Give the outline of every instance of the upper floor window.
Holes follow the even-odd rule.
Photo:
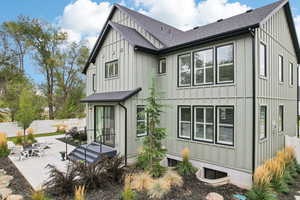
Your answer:
[[[234,80],[234,53],[233,46],[232,44],[230,45],[222,46],[217,48],[217,81],[218,83],[222,83],[233,82]]]
[[[234,107],[230,106],[223,106],[221,107],[217,107],[217,143],[222,144],[229,145],[233,145],[234,143]]]
[[[179,138],[191,139],[191,122],[192,124],[191,115],[191,107],[189,106],[179,106],[178,109],[179,115],[178,124],[179,128],[178,126],[179,135],[178,133]]]
[[[194,139],[196,140],[200,140],[209,142],[213,142],[214,136],[214,108],[212,107],[201,107],[196,106],[195,108],[194,106]]]
[[[294,72],[293,74],[294,69],[292,68],[294,68],[293,63],[290,62],[289,65],[289,81],[290,85],[293,85],[294,83]]]
[[[166,72],[166,59],[164,58],[159,60],[158,73],[161,74],[165,74]]]
[[[214,79],[213,64],[214,66],[213,57],[213,49],[206,49],[208,50],[204,50],[197,52],[194,53],[194,85],[198,85],[205,84],[213,83]]]
[[[96,74],[92,74],[92,89],[94,93],[96,90]]]
[[[284,69],[283,60],[283,56],[279,55],[279,70],[278,68],[279,74],[279,81],[282,82],[284,81],[284,77],[283,73]]]
[[[138,137],[147,135],[146,127],[147,119],[145,111],[145,106],[141,105],[140,105],[138,106],[137,107],[137,117],[136,115],[137,121],[137,135]]]
[[[116,77],[119,75],[118,60],[114,60],[116,61],[113,61],[105,63],[105,78],[109,78]]]
[[[283,132],[284,130],[284,106],[282,105],[279,106],[278,117],[279,117],[278,124],[278,128],[279,132]]]
[[[191,84],[191,54],[183,54],[185,55],[180,55],[178,58],[178,62],[179,80],[179,86],[190,86]]]
[[[260,43],[260,76],[266,77],[267,75],[267,71],[266,60],[267,62],[266,55],[266,45],[264,43]]]
[[[259,127],[260,139],[265,139],[267,136],[267,107],[265,106],[260,106],[259,122]]]

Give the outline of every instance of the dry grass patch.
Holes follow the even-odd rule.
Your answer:
[[[145,172],[137,174],[133,175],[132,175],[130,183],[131,188],[138,191],[142,191],[146,190],[151,186],[154,181],[154,180],[150,175],[149,173]]]
[[[170,183],[163,179],[164,178],[160,178],[158,179],[157,179],[152,183],[148,189],[147,194],[148,192],[149,197],[153,199],[160,199],[164,197],[170,190],[171,188]]]
[[[168,182],[170,186],[174,186],[177,187],[175,186],[181,187],[183,184],[183,180],[181,176],[176,172],[172,170],[168,170],[163,177],[163,180],[167,182],[167,184]]]

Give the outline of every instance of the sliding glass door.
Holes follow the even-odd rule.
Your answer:
[[[95,129],[94,134],[95,142],[101,143],[99,142],[101,142],[106,145],[114,147],[115,143],[115,121],[114,110],[114,106],[95,106]]]

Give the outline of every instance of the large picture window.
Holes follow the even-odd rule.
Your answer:
[[[178,63],[179,81],[179,86],[190,86],[191,84],[191,56],[190,54],[186,54],[184,55],[180,55],[178,58]]]
[[[283,56],[279,55],[279,70],[278,68],[279,76],[279,80],[280,82],[284,82],[284,67],[283,60]]]
[[[217,143],[222,144],[229,145],[233,145],[234,143],[234,108],[230,106],[226,107],[217,107]]]
[[[267,61],[266,56],[266,45],[264,43],[260,43],[260,76],[265,77],[267,76],[267,72],[266,59]]]
[[[114,61],[105,63],[105,78],[110,78],[117,77],[119,75],[118,60],[116,60]]]
[[[260,139],[265,139],[267,136],[267,107],[265,106],[260,106],[259,124],[260,128],[259,126]]]
[[[214,75],[213,64],[214,66],[213,57],[213,49],[206,49],[208,50],[204,50],[197,52],[194,53],[194,85],[209,84],[213,83],[214,79]]]
[[[198,140],[202,141],[213,142],[214,138],[214,108],[212,107],[201,107],[196,106],[195,108],[194,106],[194,140]]]
[[[139,137],[148,135],[147,134],[146,127],[147,123],[147,119],[145,111],[145,107],[146,106],[140,105],[138,106],[137,107],[137,117],[136,115],[137,121],[137,136]]]
[[[189,106],[179,106],[178,109],[178,127],[179,135],[178,133],[179,138],[190,139],[191,137],[191,107]]]
[[[234,50],[233,45],[225,45],[227,46],[222,46],[217,48],[217,81],[218,83],[222,83],[233,82],[234,80]]]
[[[279,132],[283,132],[284,130],[284,107],[285,106],[281,105],[279,107],[278,116],[279,114],[278,118],[279,116],[278,123],[278,128]]]
[[[293,63],[290,62],[289,65],[289,83],[290,85],[294,85],[294,74],[293,76],[294,72],[293,74],[294,68]]]

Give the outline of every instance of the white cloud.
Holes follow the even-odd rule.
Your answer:
[[[180,29],[186,30],[191,28],[195,26],[206,24],[217,20],[223,18],[227,18],[244,12],[251,8],[246,5],[244,5],[238,2],[232,3],[228,2],[228,0],[207,0],[201,1],[197,4],[195,0],[138,0],[134,0],[136,7],[149,16],[153,17],[164,22],[172,25]]]
[[[295,21],[296,30],[298,35],[298,39],[300,43],[300,15],[296,17],[295,17],[294,21]]]
[[[135,9],[142,13],[162,21],[183,30],[189,29],[193,27],[215,21],[221,18],[225,18],[244,12],[250,8],[237,2],[233,3],[228,2],[228,0],[203,0],[198,3],[194,0],[133,0],[135,7]],[[63,31],[67,32],[70,41],[79,41],[83,39],[87,40],[90,47],[93,47],[97,37],[105,22],[112,7],[112,5],[108,0],[97,3],[92,0],[76,0],[65,7],[62,16],[59,17],[59,25]],[[121,4],[126,6],[125,0],[118,0]]]
[[[90,0],[77,0],[69,4],[64,9],[63,15],[59,17],[59,24],[62,28],[62,30],[68,33],[70,41],[80,41],[81,39],[85,39],[89,41],[89,46],[93,46],[97,36],[101,30],[105,22],[112,7],[111,3],[107,1],[100,2],[99,4]]]

